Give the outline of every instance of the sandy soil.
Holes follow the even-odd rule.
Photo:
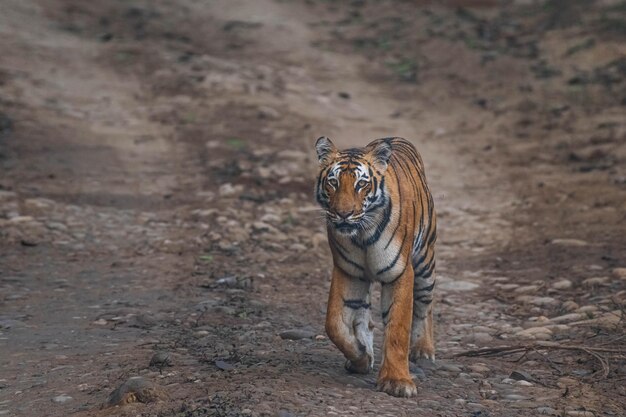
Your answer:
[[[0,415],[19,416],[443,416],[618,416],[626,413],[626,363],[624,313],[626,291],[626,5],[618,1],[447,1],[443,6],[421,1],[137,1],[3,0],[0,25]],[[424,157],[439,216],[437,322],[438,361],[411,365],[419,390],[417,399],[397,399],[375,391],[375,377],[345,374],[341,353],[324,337],[323,324],[331,263],[322,220],[311,196],[316,165],[312,143],[323,134],[342,146],[360,146],[379,136],[403,136],[413,141]],[[133,376],[134,395],[110,394]],[[505,352],[470,352],[491,347],[518,347]],[[376,347],[380,346],[382,326],[377,316]]]

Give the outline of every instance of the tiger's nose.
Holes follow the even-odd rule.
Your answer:
[[[350,210],[352,211],[336,211],[337,216],[344,220],[345,220],[349,217],[354,213],[354,210]]]

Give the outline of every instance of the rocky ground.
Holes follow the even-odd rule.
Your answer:
[[[152,1],[4,0],[0,22],[0,415],[17,416],[357,416],[618,416],[626,413],[626,364],[624,310],[626,299],[626,76],[626,3],[617,1],[447,1],[443,7],[416,1]],[[399,135],[413,140],[424,157],[439,216],[437,325],[438,361],[411,365],[419,390],[418,398],[397,399],[375,391],[375,377],[345,374],[342,357],[322,332],[331,263],[321,217],[313,202],[314,140],[324,133],[343,146],[360,146],[379,136]],[[381,323],[377,318],[375,336],[380,347]]]

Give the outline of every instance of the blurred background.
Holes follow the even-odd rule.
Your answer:
[[[103,3],[71,0],[0,0],[0,416],[321,416],[325,415],[392,416],[605,416],[626,414],[624,309],[626,293],[626,2],[606,0],[329,1],[321,0],[111,0]],[[322,217],[312,197],[317,165],[312,144],[323,134],[342,147],[363,146],[378,137],[401,136],[413,141],[423,156],[439,219],[437,321],[438,362],[410,365],[420,393],[416,399],[397,399],[375,391],[375,375],[346,375],[341,354],[325,337],[323,327],[331,264]],[[378,357],[383,328],[375,304],[375,334]]]

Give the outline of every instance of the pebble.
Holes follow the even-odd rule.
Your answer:
[[[575,302],[571,300],[567,301],[565,301],[562,305],[563,310],[568,311],[574,311],[578,309],[579,307],[579,305]]]
[[[620,268],[616,268],[612,269],[612,273],[615,277],[620,279],[622,280],[626,280],[626,267],[618,267]]]
[[[534,384],[525,380],[518,380],[520,381],[516,381],[514,385],[521,386],[530,387],[528,386],[533,386]]]
[[[303,329],[293,329],[291,330],[287,330],[280,333],[279,332],[279,336],[283,339],[290,340],[311,339],[315,338],[316,334],[315,332]]]
[[[122,384],[109,395],[106,404],[109,406],[113,406],[122,405],[135,402],[146,403],[156,402],[167,398],[165,391],[142,377],[137,376],[130,378]]]
[[[552,331],[545,327],[530,327],[532,328],[525,329],[516,333],[515,336],[523,339],[534,340],[547,340],[551,339],[552,335]]]
[[[460,367],[452,364],[442,363],[440,363],[439,366],[439,370],[450,372],[460,373],[462,370]]]
[[[522,286],[515,289],[513,292],[517,294],[524,294],[535,293],[539,290],[539,286],[537,285],[525,285],[527,286]]]
[[[550,242],[555,245],[565,246],[578,247],[587,246],[588,244],[587,242],[582,240],[576,239],[563,238],[561,239],[555,239]]]
[[[570,313],[564,315],[558,316],[551,319],[552,324],[553,323],[564,323],[576,321],[584,319],[586,316],[582,314],[578,313]]]
[[[493,337],[487,333],[481,332],[477,332],[479,333],[475,333],[468,338],[474,343],[486,344],[493,341]]]
[[[551,287],[558,290],[570,289],[573,285],[571,281],[567,279],[563,279],[558,281],[557,281],[552,284]]]
[[[171,355],[167,352],[156,352],[152,357],[148,366],[161,368],[172,365]]]
[[[544,406],[545,407],[540,407],[536,408],[537,413],[540,415],[558,415],[558,411],[550,407]]]
[[[72,400],[73,398],[65,394],[60,394],[62,395],[57,396],[52,399],[53,402],[58,404],[62,404]]]
[[[517,297],[517,301],[521,303],[526,303],[534,305],[543,307],[550,306],[555,306],[561,303],[558,300],[552,297],[542,297],[525,295]]]
[[[529,398],[522,395],[516,394],[504,394],[502,398],[506,400],[515,401],[526,400]]]
[[[482,364],[475,364],[467,366],[468,369],[474,372],[481,373],[488,373],[490,370],[486,365]]]
[[[466,402],[466,407],[472,411],[481,411],[485,409],[485,405],[484,407],[483,405],[478,403],[468,402],[467,404]]]
[[[607,277],[594,277],[586,279],[582,282],[583,285],[592,287],[597,286],[604,285],[608,282],[609,278]]]

